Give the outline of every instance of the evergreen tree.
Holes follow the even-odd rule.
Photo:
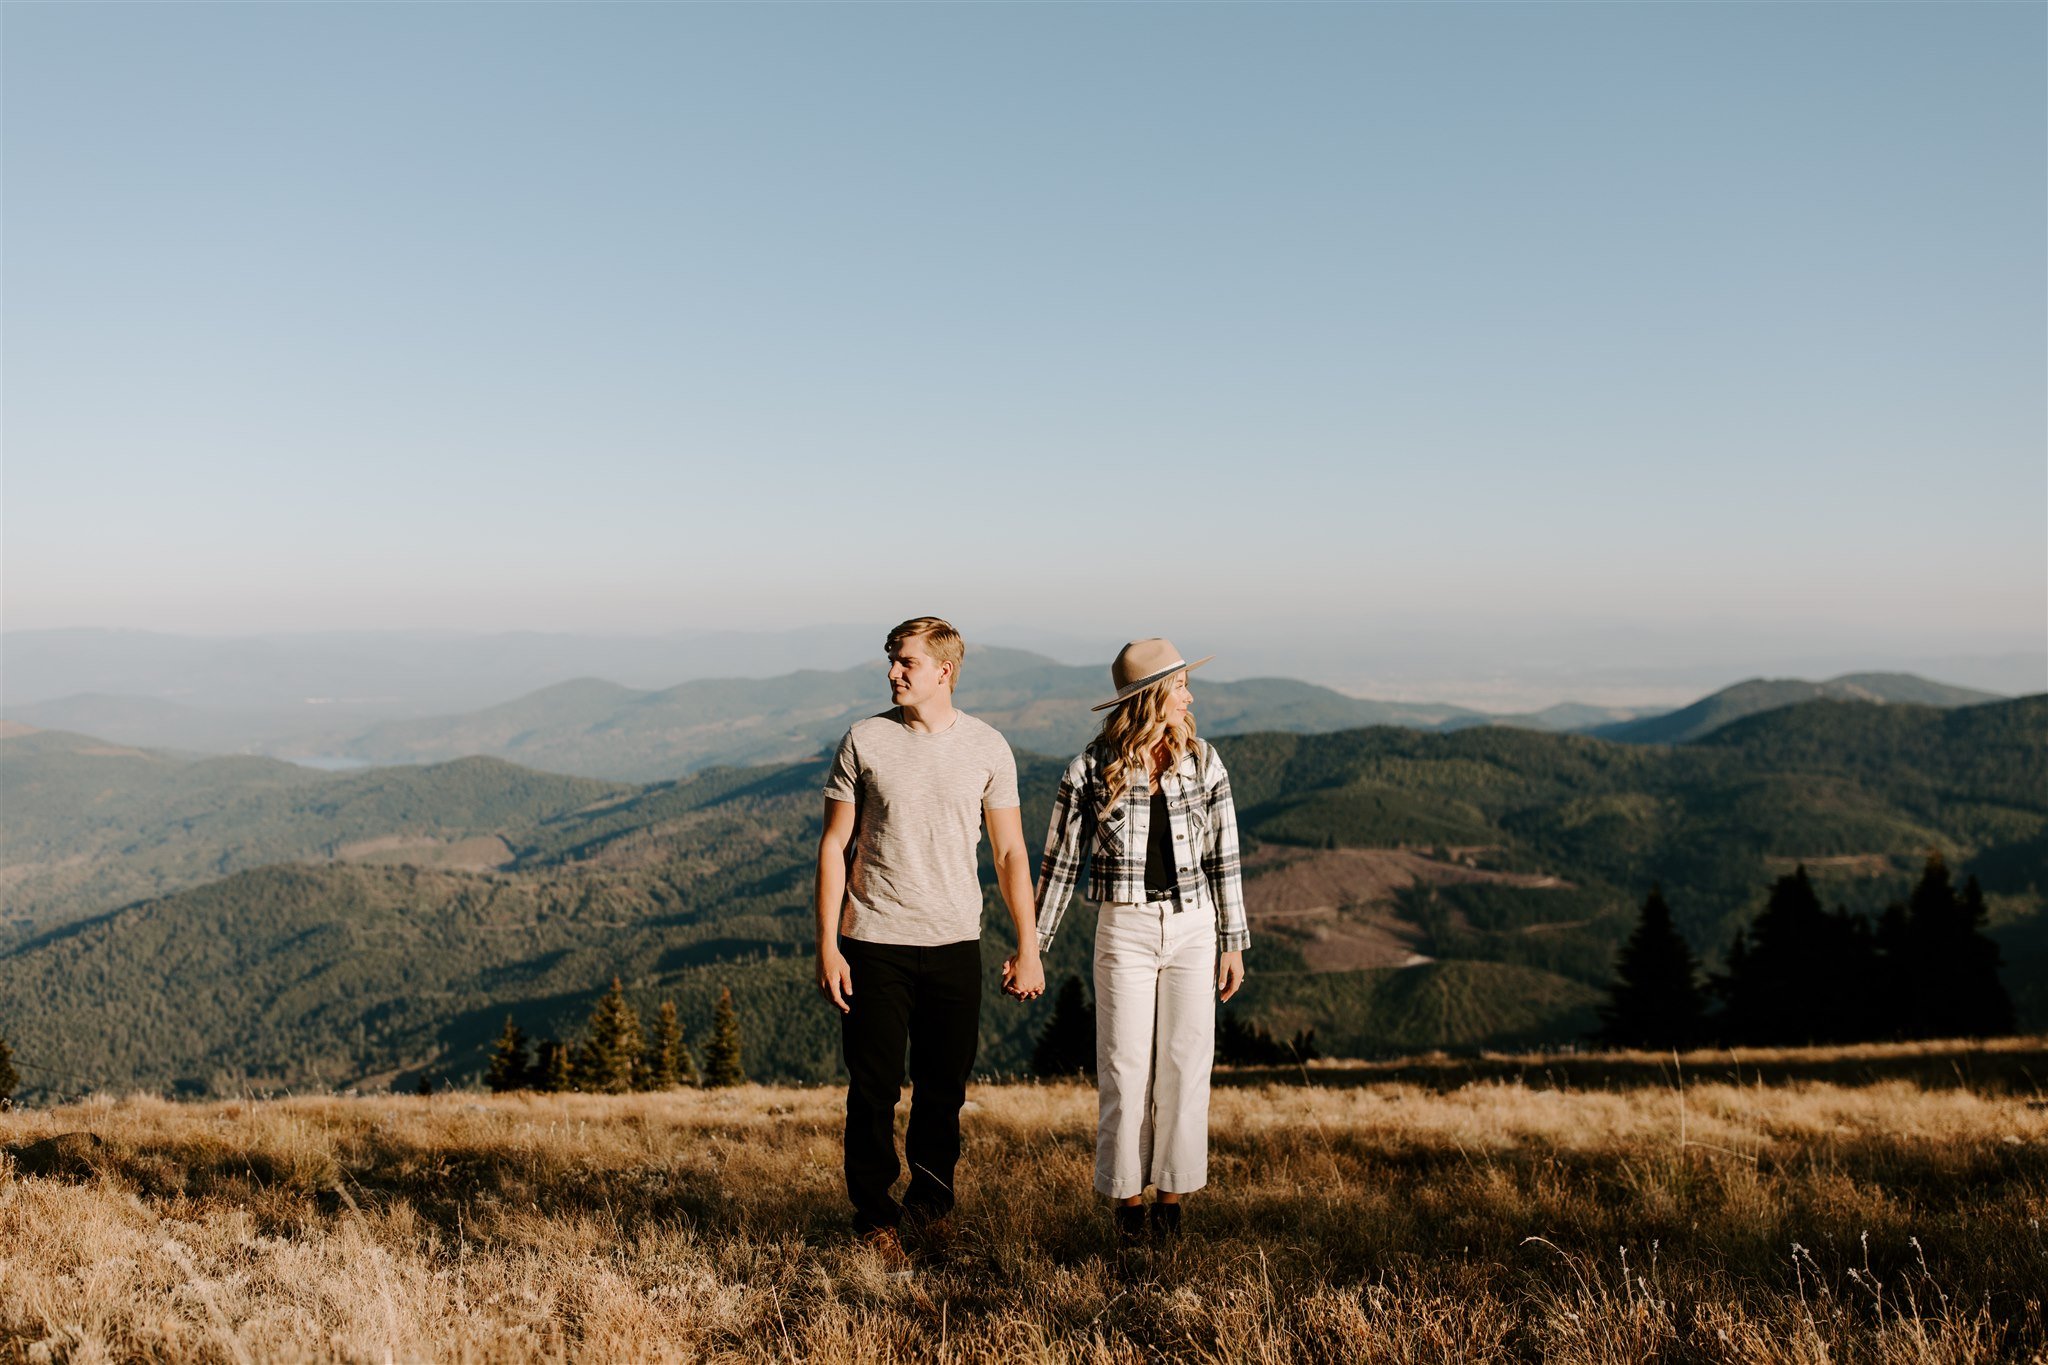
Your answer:
[[[1899,1005],[1897,1033],[1915,1038],[1992,1036],[2015,1031],[2013,1007],[1999,977],[2000,955],[1996,944],[1982,933],[1987,914],[1981,887],[1972,875],[1959,896],[1940,852],[1930,854],[1906,907],[1887,910],[1881,940],[1885,952],[1887,976]]]
[[[1033,1051],[1032,1071],[1041,1078],[1094,1073],[1096,1058],[1096,1027],[1094,1010],[1084,997],[1082,980],[1076,975],[1070,975],[1063,984],[1047,1024]]]
[[[562,1093],[576,1089],[569,1046],[561,1041],[549,1039],[537,1044],[531,1088],[540,1093]]]
[[[1698,967],[1688,943],[1676,929],[1660,886],[1653,885],[1642,907],[1638,926],[1616,956],[1616,979],[1610,987],[1610,1002],[1598,1010],[1603,1025],[1595,1037],[1615,1046],[1662,1050],[1687,1048],[1703,1040],[1705,1001],[1698,977]]]
[[[620,980],[615,977],[610,990],[595,1003],[575,1066],[575,1085],[580,1090],[601,1093],[624,1093],[634,1088],[635,1073],[640,1067],[646,1045],[637,1014],[625,998]]]
[[[485,1078],[487,1086],[493,1093],[504,1093],[528,1087],[531,1083],[533,1067],[527,1056],[527,1037],[509,1013],[504,1028],[497,1041]]]
[[[674,1001],[663,1001],[659,1009],[656,1039],[649,1064],[642,1073],[647,1077],[647,1089],[666,1090],[697,1084],[698,1079],[694,1062],[686,1045]]]
[[[1272,1039],[1262,1028],[1248,1022],[1236,1012],[1220,1016],[1216,1029],[1216,1060],[1225,1065],[1272,1065]]]
[[[1774,883],[1767,905],[1731,948],[1728,971],[1715,984],[1725,1003],[1720,1026],[1728,1041],[1761,1046],[1853,1041],[1872,1036],[1883,984],[1868,923],[1846,911],[1825,912],[1803,865]]]
[[[739,1023],[729,988],[724,988],[715,1008],[712,1037],[706,1048],[702,1082],[704,1086],[714,1088],[739,1084],[746,1079],[742,1061],[742,1050]]]
[[[12,1060],[11,1047],[4,1039],[0,1039],[0,1112],[4,1112],[12,1106],[11,1095],[19,1085],[19,1077]]]
[[[1261,1025],[1247,1022],[1239,1015],[1232,1013],[1220,1017],[1215,1036],[1216,1059],[1226,1065],[1249,1066],[1273,1066],[1298,1065],[1315,1059],[1319,1056],[1314,1029],[1298,1030],[1291,1040],[1283,1042]]]

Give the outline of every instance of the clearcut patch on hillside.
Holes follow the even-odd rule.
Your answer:
[[[1421,966],[1435,960],[1418,949],[1424,938],[1421,929],[1397,910],[1397,893],[1416,885],[1489,883],[1531,889],[1571,889],[1571,884],[1555,876],[1494,871],[1476,866],[1471,856],[1484,850],[1450,849],[1443,859],[1409,848],[1351,848],[1307,851],[1268,845],[1246,858],[1246,909],[1255,932],[1276,933],[1300,954],[1308,971],[1320,973]]]
[[[1890,875],[1903,870],[1901,861],[1888,853],[1873,853],[1806,856],[1766,856],[1763,863],[1772,875],[1786,875],[1802,865],[1813,875],[1831,874],[1855,877],[1869,877]]]
[[[514,853],[502,835],[487,835],[451,840],[430,836],[389,835],[343,844],[335,850],[335,861],[390,865],[404,864],[460,871],[485,872],[507,868],[514,860]]]

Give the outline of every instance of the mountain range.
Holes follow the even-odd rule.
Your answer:
[[[10,791],[5,876],[21,886],[69,866],[92,869],[63,918],[0,948],[0,1026],[32,1086],[144,1085],[192,1093],[245,1086],[358,1085],[473,1075],[508,1011],[532,1034],[569,1035],[614,974],[644,1013],[671,997],[700,1037],[719,989],[735,991],[755,1075],[823,1081],[836,1073],[835,1031],[808,984],[809,892],[819,806],[820,761],[708,769],[682,779],[634,786],[552,776],[487,758],[332,775],[262,761],[137,754],[84,737],[14,734],[0,743]],[[1563,1040],[1581,1034],[1647,884],[1659,881],[1694,946],[1714,960],[1778,874],[1803,862],[1831,901],[1870,911],[1903,894],[1930,847],[1984,880],[2013,990],[2029,1023],[2048,1022],[2048,696],[1954,708],[1819,699],[1740,718],[1693,743],[1644,745],[1486,725],[1439,734],[1384,726],[1322,734],[1266,732],[1221,739],[1242,815],[1254,933],[1251,982],[1236,1009],[1280,1032],[1311,1026],[1336,1054]],[[983,1069],[1021,1070],[1047,1007],[994,1003],[985,1014]],[[1042,830],[1060,759],[1020,755],[1027,830]],[[1048,964],[1053,981],[1086,973],[1093,917],[1072,913]],[[35,816],[17,837],[14,773],[30,773]],[[184,889],[122,905],[129,888],[190,879]]]
[[[436,761],[483,753],[565,773],[639,781],[673,777],[713,764],[767,762],[805,757],[887,702],[882,663],[878,661],[836,670],[803,670],[764,678],[704,677],[657,689],[632,688],[594,676],[569,680],[472,711],[376,721],[344,700],[322,707],[217,709],[159,698],[87,693],[5,708],[8,720],[149,747],[386,764]],[[958,704],[1003,729],[1018,747],[1054,752],[1084,742],[1097,719],[1087,709],[1103,692],[1106,669],[1066,665],[1025,651],[975,646],[963,671]],[[1395,724],[1422,728],[1489,723],[1495,718],[1458,706],[1369,701],[1289,678],[1201,682],[1203,721],[1218,732],[1255,729],[1330,730],[1370,724]],[[1611,709],[1557,708],[1560,717],[1612,720],[1635,714]],[[1536,715],[1525,723],[1547,728],[1550,718]]]
[[[564,774],[634,783],[678,777],[708,766],[792,761],[818,753],[858,718],[880,709],[887,690],[877,661],[839,670],[806,670],[765,678],[706,678],[659,689],[637,689],[597,678],[572,679],[475,711],[372,722],[336,711],[316,726],[302,714],[270,711],[222,712],[151,698],[84,695],[7,708],[9,720],[151,748],[262,753],[281,758],[363,766],[437,762],[481,754]],[[1668,717],[1567,703],[1525,715],[1496,715],[1450,705],[1366,700],[1295,679],[1267,678],[1215,681],[1196,674],[1197,721],[1212,736],[1269,731],[1316,733],[1383,724],[1445,732],[1490,725],[1549,731],[1582,731],[1631,742],[1682,742],[1747,714],[1816,697],[1955,706],[1990,700],[1993,695],[1902,674],[1858,674],[1820,683],[1756,680],[1735,685]],[[1072,753],[1088,740],[1100,719],[1088,708],[1103,697],[1105,669],[1064,664],[1024,651],[980,646],[969,651],[957,698],[961,707],[1002,729],[1015,747],[1043,753]]]
[[[762,680],[710,679],[642,693],[593,679],[569,683],[468,715],[386,723],[342,743],[338,754],[373,763],[436,762],[463,754],[487,754],[550,770],[636,781],[674,777],[714,764],[794,761],[827,749],[852,722],[885,708],[887,688],[881,663],[834,672],[808,671]],[[1073,752],[1091,737],[1102,718],[1090,710],[1107,692],[1103,669],[1066,665],[1026,652],[989,647],[970,650],[956,695],[958,706],[997,727],[1017,749],[1041,753]],[[1366,701],[1291,679],[1202,682],[1196,698],[1202,725],[1218,735],[1258,729],[1320,732],[1382,723],[1432,729],[1454,719],[1484,720],[1464,708]]]

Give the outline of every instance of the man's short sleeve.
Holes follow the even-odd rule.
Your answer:
[[[847,802],[856,802],[858,793],[859,771],[852,730],[849,730],[840,742],[833,761],[828,770],[824,793],[828,799]]]
[[[1013,753],[999,733],[991,732],[992,748],[989,779],[984,792],[984,805],[991,809],[1006,809],[1020,806],[1017,771]]]

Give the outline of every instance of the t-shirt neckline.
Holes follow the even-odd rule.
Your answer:
[[[920,730],[910,726],[904,716],[904,708],[900,705],[894,708],[896,712],[895,720],[906,733],[921,739],[935,739],[954,732],[965,713],[955,707],[953,711],[952,719],[944,729],[936,730]]]

